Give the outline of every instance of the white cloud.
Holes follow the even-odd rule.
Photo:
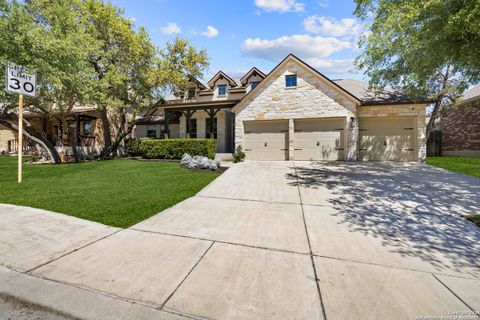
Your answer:
[[[270,61],[277,62],[282,59],[290,53],[293,53],[304,59],[313,58],[325,58],[336,52],[346,49],[352,49],[353,45],[350,41],[346,41],[332,37],[328,37],[305,35],[294,35],[290,36],[283,36],[279,38],[271,40],[265,40],[257,38],[253,39],[249,38],[244,41],[241,48],[242,52],[249,55],[265,59]]]
[[[206,31],[198,33],[202,36],[206,37],[211,38],[215,37],[219,35],[219,31],[215,27],[208,25]]]
[[[281,12],[303,12],[306,4],[301,3],[296,0],[255,0],[255,5],[258,7],[270,12],[272,11]]]
[[[160,28],[160,31],[165,34],[180,34],[181,32],[181,28],[175,23],[170,22],[164,27]]]
[[[323,8],[325,8],[329,6],[329,1],[327,0],[322,0],[318,2],[318,5]]]
[[[304,21],[304,27],[307,32],[324,35],[325,36],[333,36],[337,37],[348,36],[357,36],[362,32],[363,28],[361,24],[355,19],[349,18],[338,20],[335,18],[313,15],[314,16],[307,17]]]
[[[323,73],[337,74],[344,73],[350,73],[354,70],[353,59],[322,59],[313,57],[313,58],[304,59],[307,63],[318,70]]]

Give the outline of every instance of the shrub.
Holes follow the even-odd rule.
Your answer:
[[[233,155],[233,162],[236,163],[244,161],[245,157],[246,156],[244,151],[243,150],[241,145],[239,145],[236,150],[234,154]]]
[[[131,138],[125,140],[125,146],[127,153],[131,156],[140,156],[141,154],[140,148],[141,142],[141,140],[137,138]]]
[[[203,156],[193,156],[193,157],[188,154],[184,154],[181,160],[181,165],[186,167],[190,169],[197,169],[195,168],[203,169],[216,170],[220,167],[220,163],[217,161],[208,158]]]
[[[194,156],[204,156],[214,160],[217,146],[217,141],[213,139],[140,139],[140,153],[142,157],[149,159],[181,159],[184,154],[188,154]]]

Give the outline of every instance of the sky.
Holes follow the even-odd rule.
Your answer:
[[[117,5],[125,10],[125,16],[133,20],[137,26],[145,27],[156,45],[161,48],[177,35],[188,40],[199,49],[206,49],[210,59],[210,65],[203,80],[208,81],[219,69],[231,76],[241,76],[254,66],[267,73],[279,63],[288,53],[293,53],[332,79],[346,78],[365,79],[361,72],[354,71],[353,60],[360,52],[357,46],[358,37],[364,32],[364,22],[353,16],[355,5],[353,0],[210,0],[206,1],[192,0],[111,0],[113,4]]]

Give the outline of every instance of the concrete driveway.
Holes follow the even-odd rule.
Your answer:
[[[462,218],[462,214],[480,212],[480,180],[417,164],[362,163],[260,162],[247,162],[234,166],[195,196],[124,231],[56,214],[9,206],[0,206],[0,263],[8,268],[0,269],[0,289],[19,298],[30,299],[66,314],[94,319],[100,313],[104,319],[122,314],[123,319],[410,319],[460,315],[465,319],[477,319],[480,306],[480,229]],[[55,299],[47,298],[54,292]]]

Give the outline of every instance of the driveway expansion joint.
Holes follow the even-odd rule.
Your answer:
[[[126,229],[121,229],[114,231],[114,232],[99,238],[86,244],[72,250],[61,255],[57,257],[32,268],[26,271],[25,270],[25,274],[31,274],[38,269],[43,267],[49,264],[78,251],[91,245],[105,239],[122,231]]]
[[[325,305],[323,301],[319,280],[320,280],[318,276],[314,260],[314,257],[312,249],[306,221],[302,198],[298,176],[296,168],[295,161],[293,161],[293,165],[295,173],[295,177],[297,182],[297,187],[300,203],[303,221],[307,240],[309,249],[310,250],[309,254],[313,270],[316,285],[322,311],[323,320],[327,320]]]
[[[179,234],[169,233],[164,232],[160,231],[145,230],[141,229],[131,228],[129,230],[140,232],[144,232],[149,233],[164,235],[168,236],[185,238],[189,239],[205,241],[211,242],[212,241],[218,243],[249,248],[257,249],[262,250],[266,250],[278,252],[294,254],[303,255],[309,255],[309,253],[289,250],[274,248],[259,246],[245,244],[232,242],[221,240],[206,238],[192,236]]]
[[[443,286],[460,301],[467,307],[475,314],[478,316],[480,316],[480,311],[476,310],[473,308],[458,295],[451,289],[442,281],[436,276],[432,273],[431,275]]]
[[[212,247],[214,245],[215,241],[212,241],[208,248],[205,251],[193,266],[185,276],[179,283],[173,291],[165,300],[160,307],[159,310],[163,310],[165,306],[171,298],[177,291],[186,280],[193,271],[205,256]]]

